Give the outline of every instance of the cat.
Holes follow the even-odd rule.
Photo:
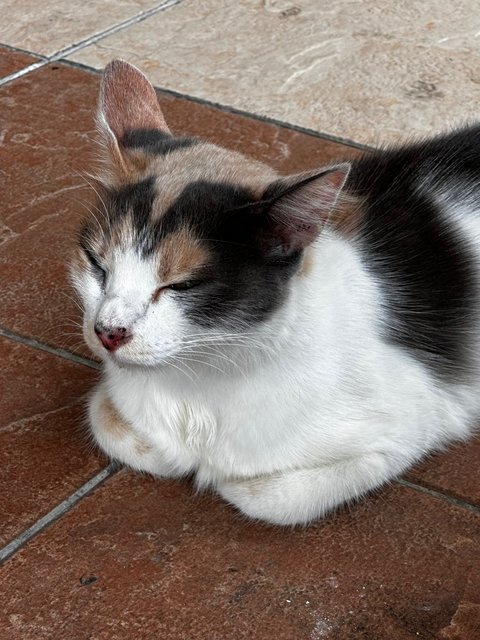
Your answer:
[[[471,435],[480,412],[479,319],[480,227],[480,126],[465,128],[431,140],[368,153],[356,159],[283,178],[266,165],[199,139],[173,136],[168,128],[151,84],[136,67],[115,59],[104,70],[97,118],[100,141],[99,200],[81,231],[71,269],[72,279],[84,307],[84,337],[92,352],[103,360],[103,378],[89,400],[89,420],[94,440],[108,456],[133,468],[165,479],[193,474],[198,488],[211,487],[243,515],[269,523],[287,525],[306,524],[390,481],[435,449]]]

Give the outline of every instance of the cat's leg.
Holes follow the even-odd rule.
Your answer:
[[[307,523],[324,515],[336,507],[359,497],[399,474],[409,466],[408,462],[402,463],[382,453],[371,453],[315,468],[290,471],[273,475],[227,482],[216,486],[221,496],[249,517],[275,524],[288,525]]]
[[[167,463],[163,454],[150,442],[144,436],[137,433],[127,421],[116,410],[103,387],[99,385],[92,395],[89,401],[89,413],[91,432],[95,441],[107,456],[123,463],[136,470],[150,473],[162,477],[178,475]]]

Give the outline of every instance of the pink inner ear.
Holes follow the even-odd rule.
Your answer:
[[[302,249],[315,240],[327,220],[336,202],[351,167],[346,163],[322,170],[316,175],[301,174],[295,178],[299,181],[290,186],[289,190],[274,203],[271,213],[274,223],[273,235],[277,237],[283,247],[287,251]]]
[[[112,60],[105,69],[102,84],[100,103],[100,115],[105,121],[119,143],[121,143],[126,132],[138,129],[156,129],[168,134],[170,133],[159,105],[154,88],[145,76],[134,66],[122,60]]]

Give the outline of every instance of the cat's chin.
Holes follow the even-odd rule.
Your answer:
[[[144,369],[146,368],[151,369],[160,368],[167,365],[176,352],[168,353],[164,355],[143,354],[139,355],[124,353],[120,350],[103,354],[102,360],[121,369]]]
[[[109,354],[108,356],[103,358],[103,363],[117,369],[126,370],[154,369],[161,367],[163,363],[160,361],[156,361],[134,360],[113,354]]]

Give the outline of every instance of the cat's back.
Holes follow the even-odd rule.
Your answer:
[[[365,266],[379,284],[385,316],[384,327],[386,337],[412,353],[441,378],[457,381],[470,377],[476,369],[476,347],[480,330],[478,314],[479,303],[480,247],[480,125],[396,149],[375,151],[353,162],[347,190],[358,200],[361,214],[357,223],[355,240]]]

